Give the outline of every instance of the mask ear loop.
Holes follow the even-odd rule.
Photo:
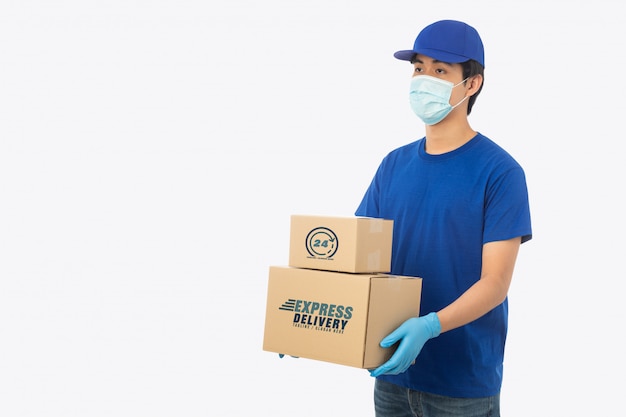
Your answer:
[[[469,96],[466,95],[463,99],[453,106],[452,106],[451,110],[452,110],[458,106],[471,96]],[[469,79],[471,77],[467,77],[467,78],[463,80],[457,84],[452,87],[454,88],[459,85],[463,83]]]
[[[459,85],[463,83],[469,79],[471,77],[468,77],[466,78],[460,82],[453,86],[453,88],[454,88]]]
[[[460,105],[464,101],[470,97],[471,96],[465,96],[463,99],[453,106],[452,107],[451,109],[453,109]]]

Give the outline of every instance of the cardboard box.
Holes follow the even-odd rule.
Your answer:
[[[343,217],[292,215],[291,220],[290,235],[289,266],[342,272],[363,273],[381,272],[386,273],[391,270],[391,263],[393,220],[362,217]]]
[[[270,266],[263,347],[267,351],[361,368],[372,369],[386,362],[396,347],[384,349],[379,346],[379,342],[407,319],[419,315],[422,284],[421,278],[405,277],[382,274],[356,274],[277,266]]]

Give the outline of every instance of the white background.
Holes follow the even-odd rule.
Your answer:
[[[67,0],[56,1],[4,0],[0,4],[0,416],[153,416],[373,416],[372,380],[366,371],[304,359],[284,358],[262,350],[263,329],[268,266],[287,263],[289,215],[294,214],[352,215],[380,160],[392,149],[421,137],[424,129],[407,104],[410,65],[391,57],[397,49],[410,49],[420,28],[444,17],[463,20],[478,28],[486,47],[486,83],[470,118],[471,125],[510,151],[527,171],[535,239],[522,246],[510,295],[510,328],[501,405],[504,416],[619,415],[625,369],[623,336],[624,178],[625,21],[619,1],[479,1],[416,2],[315,1]]]

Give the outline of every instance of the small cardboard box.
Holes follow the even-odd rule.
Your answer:
[[[262,350],[360,368],[371,369],[379,366],[389,359],[395,348],[384,349],[379,346],[379,342],[407,319],[419,315],[422,284],[421,278],[405,277],[382,274],[356,274],[277,266],[270,266],[263,346]]]
[[[292,215],[290,232],[289,266],[343,272],[360,273],[389,272],[391,268],[393,221],[384,219],[361,217],[344,217]]]

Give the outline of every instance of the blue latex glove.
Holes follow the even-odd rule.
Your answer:
[[[277,354],[280,356],[278,357],[282,359],[285,355],[281,353]],[[293,356],[289,355],[294,358],[298,358],[297,356]]]
[[[430,339],[438,336],[441,331],[441,326],[437,314],[432,312],[425,316],[410,318],[382,340],[379,345],[384,348],[390,347],[400,340],[400,342],[396,350],[390,359],[379,367],[370,371],[370,375],[374,377],[385,374],[397,375],[406,371],[414,362],[426,342]]]

